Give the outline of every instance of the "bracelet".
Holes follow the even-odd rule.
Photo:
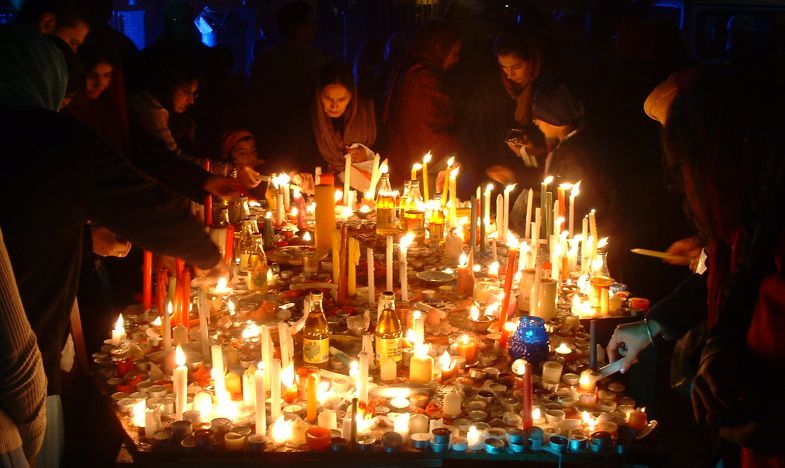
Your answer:
[[[643,320],[647,333],[648,337],[650,341],[650,344],[653,344],[653,336],[650,329],[648,322],[648,321],[645,317]]]

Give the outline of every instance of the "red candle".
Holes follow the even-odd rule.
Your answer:
[[[509,308],[511,296],[511,289],[513,277],[517,269],[517,261],[519,250],[517,242],[508,245],[508,258],[504,284],[504,296],[500,313],[498,326],[501,333],[499,343],[500,347],[506,347],[509,331],[505,326],[507,319],[507,313]]]
[[[168,278],[168,272],[164,269],[159,269],[157,273],[157,295],[158,315],[162,317],[165,310],[165,302],[167,294]],[[163,322],[162,325],[163,328]]]
[[[558,186],[557,189],[557,198],[559,210],[559,217],[566,217],[566,187]]]
[[[226,236],[225,245],[224,260],[227,265],[231,267],[234,260],[233,250],[234,240],[234,235],[235,229],[233,224],[229,224],[226,229]]]
[[[213,218],[212,195],[208,194],[204,199],[204,218],[205,226],[212,226]],[[205,171],[210,172],[210,161],[206,160],[204,163],[204,167]]]
[[[471,296],[473,293],[474,278],[473,271],[473,250],[470,250],[468,258],[465,253],[461,254],[457,268],[456,289],[457,294],[465,296]]]
[[[643,408],[637,408],[634,412],[630,413],[627,423],[628,426],[634,429],[639,432],[648,424],[648,417]]]
[[[143,292],[142,297],[144,310],[149,310],[152,306],[152,252],[145,250],[143,256]]]
[[[187,268],[182,271],[182,283],[181,292],[182,296],[181,301],[181,319],[183,326],[190,329],[190,322],[189,318],[190,310],[190,272]]]
[[[184,260],[177,258],[179,259],[175,259],[175,270],[176,279],[178,283],[182,281],[182,272],[185,267],[185,263]]]
[[[523,378],[523,425],[524,429],[531,427],[533,425],[532,408],[532,369],[530,364],[526,361],[525,368],[525,372]]]
[[[311,426],[306,431],[306,439],[309,449],[314,450],[325,450],[329,445],[331,437],[331,433],[329,429],[324,428],[317,426]]]

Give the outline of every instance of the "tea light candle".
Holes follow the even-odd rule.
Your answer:
[[[246,443],[246,436],[235,432],[227,432],[224,436],[224,447],[229,451],[241,451],[245,449]]]
[[[121,342],[125,339],[126,335],[124,324],[124,319],[121,313],[118,318],[112,331],[112,336],[111,341],[113,346],[119,346]]]
[[[593,373],[591,369],[587,369],[582,371],[579,379],[579,387],[582,392],[594,392],[596,385],[596,378]]]
[[[410,402],[408,398],[400,397],[395,398],[391,399],[390,404],[391,408],[397,412],[403,412],[408,410],[410,406]]]
[[[556,389],[553,387],[558,387],[561,377],[563,366],[561,363],[554,361],[548,361],[543,364],[542,379],[543,384],[553,389]]]
[[[409,429],[411,433],[429,433],[429,416],[422,414],[415,414],[410,417],[409,425]]]
[[[478,430],[476,426],[471,426],[467,434],[467,441],[469,450],[480,450],[482,443],[482,432]]]
[[[443,383],[456,375],[457,369],[457,363],[452,357],[446,349],[439,359],[439,364],[441,375],[440,379]]]
[[[564,356],[566,356],[572,353],[572,348],[564,342],[562,342],[554,351],[558,354]]]
[[[395,419],[394,424],[394,431],[400,435],[404,442],[408,440],[409,435],[410,431],[409,427],[410,419],[410,413],[402,413]]]
[[[648,424],[648,417],[645,411],[645,408],[640,408],[629,414],[627,422],[627,425],[632,428],[639,432]]]
[[[459,355],[465,357],[467,365],[472,365],[477,362],[478,352],[479,346],[477,342],[470,339],[468,335],[464,334],[460,338],[457,343],[457,351]]]

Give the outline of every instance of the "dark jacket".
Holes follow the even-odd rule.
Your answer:
[[[0,109],[0,147],[4,168],[0,175],[0,220],[26,312],[38,339],[48,379],[48,394],[58,394],[60,390],[59,374],[60,352],[67,336],[70,310],[74,300],[79,277],[84,226],[88,220],[106,226],[122,237],[141,247],[162,254],[176,256],[202,268],[213,267],[220,259],[220,254],[200,225],[176,199],[162,190],[160,186],[141,173],[92,131],[69,116],[42,109],[19,107]]]

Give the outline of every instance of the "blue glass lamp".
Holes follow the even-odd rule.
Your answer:
[[[534,316],[522,316],[515,333],[510,339],[509,344],[509,350],[510,356],[514,359],[524,359],[532,364],[538,364],[547,360],[549,351],[549,337],[546,331],[544,319]]]

